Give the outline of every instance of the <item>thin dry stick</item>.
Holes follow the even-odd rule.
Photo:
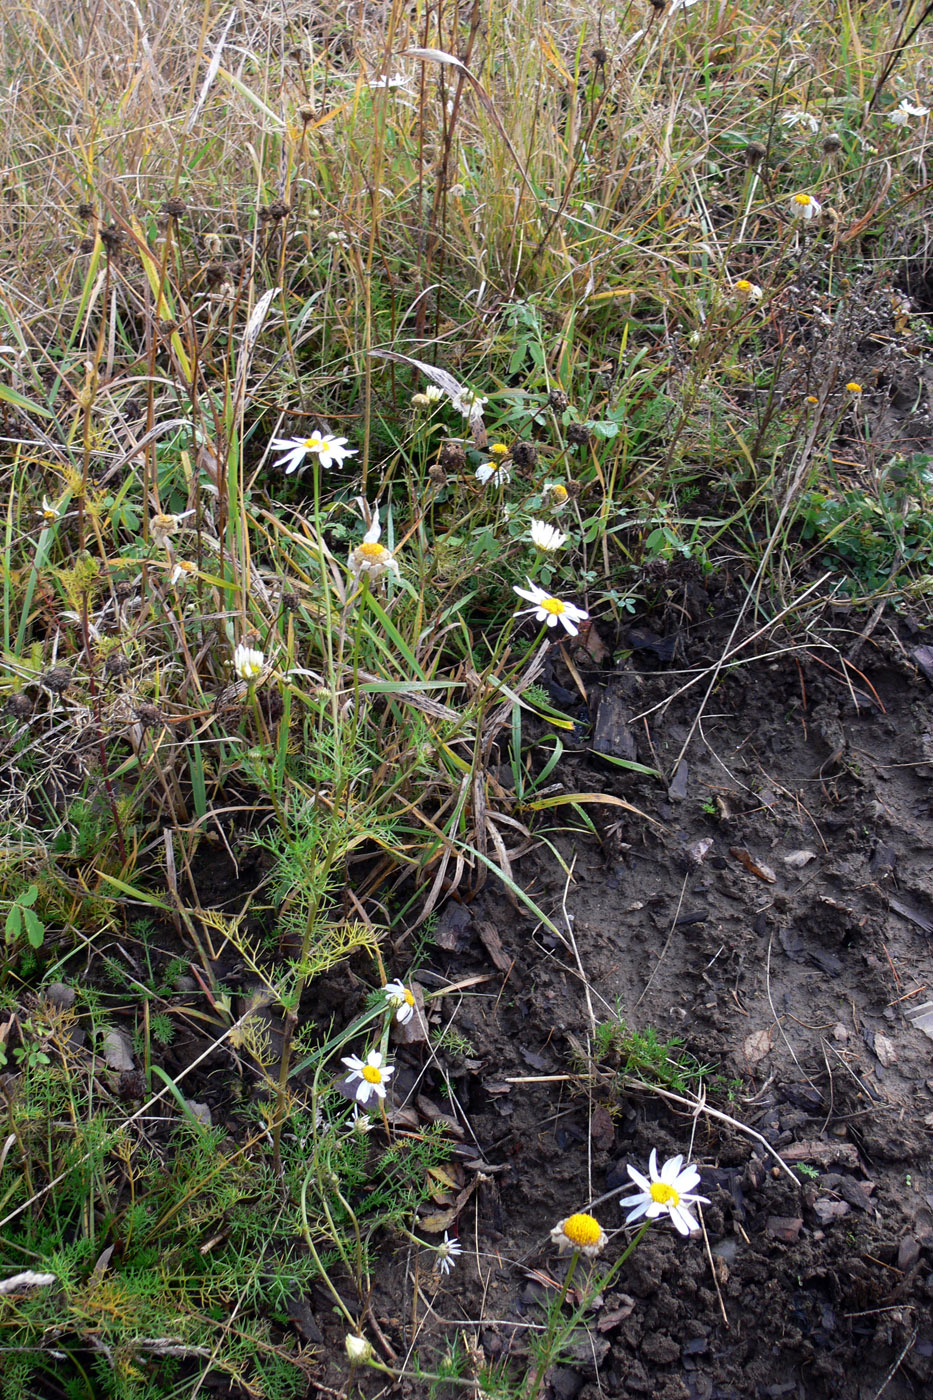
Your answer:
[[[684,878],[673,920],[664,945],[655,967],[652,971],[642,992],[635,1003],[635,1010],[641,1003],[647,994],[658,971],[663,963],[669,948],[676,927],[690,875],[689,870]]]

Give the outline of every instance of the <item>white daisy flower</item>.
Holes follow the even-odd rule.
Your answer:
[[[191,561],[176,560],[170,576],[170,583],[173,587],[180,579],[197,573],[197,565]]]
[[[545,483],[544,492],[552,514],[556,514],[566,508],[570,500],[570,496],[566,486],[562,482]]]
[[[424,391],[424,396],[431,404],[440,402],[444,396],[442,389],[438,386],[434,384],[428,384]]]
[[[737,296],[746,301],[756,303],[762,299],[763,295],[763,289],[757,284],[743,278],[736,281],[734,285],[734,290]]]
[[[620,1207],[629,1210],[624,1223],[629,1224],[643,1216],[650,1220],[667,1214],[679,1233],[685,1236],[700,1229],[700,1225],[687,1207],[708,1202],[708,1198],[694,1194],[694,1188],[700,1183],[700,1173],[694,1165],[683,1166],[684,1158],[678,1155],[670,1159],[658,1171],[656,1150],[652,1149],[649,1161],[649,1178],[645,1177],[631,1166],[627,1166],[628,1174],[641,1189],[636,1195],[620,1200]]]
[[[779,123],[789,129],[793,129],[800,125],[806,125],[814,134],[820,130],[820,121],[816,116],[801,109],[784,111],[781,115]]]
[[[181,529],[181,522],[195,513],[194,508],[179,514],[158,513],[149,520],[150,537],[157,545],[164,546]]]
[[[401,72],[390,76],[384,75],[369,81],[368,85],[371,90],[403,91],[411,91],[411,79]]]
[[[392,571],[397,578],[401,576],[399,566],[391,551],[379,543],[381,532],[378,508],[374,513],[373,521],[362,542],[351,551],[347,564],[356,582],[365,576],[370,583],[375,583],[387,572]]]
[[[595,1258],[604,1249],[608,1239],[595,1217],[586,1213],[576,1213],[558,1222],[550,1233],[551,1241],[556,1244],[562,1254],[578,1251],[588,1258]]]
[[[461,389],[461,391],[451,395],[451,404],[466,418],[482,417],[482,408],[487,403],[487,399],[468,389]]]
[[[373,1354],[371,1345],[365,1338],[348,1333],[345,1338],[345,1351],[351,1366],[363,1365],[370,1360]]]
[[[451,1240],[446,1230],[443,1242],[436,1249],[436,1268],[443,1274],[449,1274],[455,1266],[456,1260],[463,1252],[462,1246],[456,1239]]]
[[[533,518],[530,522],[530,532],[531,540],[537,549],[545,553],[552,553],[560,549],[566,541],[568,536],[551,524]]]
[[[348,1083],[359,1080],[355,1093],[356,1102],[364,1106],[373,1095],[381,1099],[385,1099],[387,1082],[394,1072],[394,1067],[387,1064],[383,1066],[383,1058],[381,1052],[374,1050],[369,1053],[366,1062],[355,1056],[343,1057],[341,1063],[351,1071],[348,1077]]]
[[[41,510],[38,513],[42,520],[47,523],[51,523],[60,518],[63,508],[59,505],[48,501],[47,497],[43,494]]]
[[[357,454],[357,449],[346,448],[347,438],[315,432],[306,438],[273,438],[270,445],[271,450],[284,453],[274,465],[284,467],[286,474],[290,474],[303,467],[306,455],[316,456],[322,468],[327,469],[334,464],[341,465],[346,458]]]
[[[527,613],[534,613],[536,621],[546,624],[549,628],[553,627],[559,622],[571,636],[576,636],[579,630],[578,623],[588,620],[589,614],[575,605],[556,598],[535,584],[529,578],[527,590],[514,586],[513,591],[531,603],[532,607],[518,610],[514,616],[521,616]]]
[[[242,681],[253,682],[262,672],[265,660],[264,654],[262,650],[251,648],[241,643],[235,649],[233,663],[235,673]]]
[[[497,466],[491,462],[482,465],[476,469],[475,476],[483,486],[492,486],[497,488],[506,484],[511,480],[511,474],[507,466],[503,464]]]
[[[791,200],[791,214],[794,219],[809,221],[820,216],[822,208],[821,204],[811,195],[804,193],[796,193]]]
[[[388,1005],[395,1013],[395,1020],[400,1024],[406,1024],[413,1017],[415,1010],[415,999],[413,993],[399,979],[386,984],[383,990]]]
[[[351,1115],[346,1122],[345,1129],[348,1136],[365,1134],[370,1132],[372,1128],[372,1120],[368,1114],[361,1111],[359,1105],[353,1102]]]
[[[929,108],[911,103],[908,99],[903,99],[895,110],[888,114],[888,120],[893,124],[900,127],[906,127],[910,125],[912,120],[922,118],[929,114]]]

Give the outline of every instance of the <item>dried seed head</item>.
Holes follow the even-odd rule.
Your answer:
[[[95,240],[91,237],[85,237],[79,241],[77,251],[81,254],[90,254],[94,250]]]
[[[448,476],[440,462],[434,464],[429,468],[428,475],[429,479],[433,486],[439,489],[446,485],[448,481]]]
[[[592,51],[592,59],[597,68],[603,68],[607,64],[609,56],[606,50],[602,47],[598,47]]]
[[[315,117],[316,113],[316,109],[313,104],[306,103],[301,105],[298,109],[297,114],[303,125],[307,126]]]
[[[451,441],[445,441],[441,447],[439,457],[439,464],[448,471],[455,472],[463,470],[466,464],[466,454],[464,448],[458,443]]]
[[[15,692],[8,697],[6,704],[6,709],[15,719],[26,719],[32,712],[32,703],[23,692]]]
[[[76,208],[77,217],[88,222],[95,217],[95,209],[89,202],[80,202]]]
[[[67,666],[60,666],[51,669],[39,676],[39,682],[47,689],[55,694],[63,694],[69,689],[73,679],[72,671]]]
[[[569,498],[574,500],[579,498],[583,489],[581,482],[574,480],[568,480],[565,484],[566,491]]]
[[[114,224],[111,224],[100,231],[101,240],[108,255],[116,255],[119,251],[124,239],[124,235],[121,229]]]
[[[667,0],[650,0],[651,8],[657,12],[661,12],[666,8]]]
[[[161,214],[170,219],[177,220],[183,218],[187,211],[187,207],[183,200],[176,197],[169,197],[163,203],[160,209]]]
[[[823,141],[822,148],[825,155],[833,155],[839,152],[842,148],[843,143],[841,137],[836,133],[828,133]]]
[[[570,400],[568,395],[562,389],[553,389],[549,392],[548,399],[549,405],[554,412],[561,413],[569,407]]]
[[[225,264],[219,262],[215,262],[206,265],[202,270],[205,280],[210,287],[214,287],[222,285],[228,279],[228,270]]]
[[[750,166],[754,166],[760,163],[764,159],[767,153],[766,147],[756,141],[752,141],[747,143],[744,154],[746,163]]]
[[[289,590],[282,593],[281,598],[281,602],[283,610],[290,613],[296,612],[300,606],[300,599],[297,593]]]
[[[511,451],[511,457],[516,466],[522,468],[531,468],[537,463],[538,451],[536,444],[527,440],[517,440],[513,445]]]
[[[119,678],[128,674],[131,669],[131,663],[121,652],[114,652],[107,658],[104,668],[106,674],[115,678]]]
[[[149,729],[161,727],[164,723],[164,716],[157,706],[146,703],[140,703],[135,710],[136,717],[142,726]]]
[[[573,445],[584,446],[589,444],[591,435],[589,430],[584,424],[576,423],[572,423],[568,425],[566,430],[568,443]]]

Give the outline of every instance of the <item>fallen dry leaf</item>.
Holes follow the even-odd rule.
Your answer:
[[[745,848],[731,847],[730,854],[741,862],[750,873],[760,880],[769,884],[776,883],[777,877],[775,873],[769,866],[756,862]]]

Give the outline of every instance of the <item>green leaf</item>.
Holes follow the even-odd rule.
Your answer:
[[[26,908],[31,907],[35,902],[38,895],[38,886],[35,884],[31,884],[24,893],[17,897],[16,903],[21,907]]]
[[[597,756],[612,764],[625,769],[663,780],[663,775],[657,770],[634,761],[628,760],[595,750],[591,751]]]
[[[11,942],[16,940],[22,932],[22,913],[18,905],[13,904],[8,911],[5,922],[5,932],[7,940]]]
[[[33,910],[27,908],[23,911],[28,941],[35,950],[42,946],[45,934],[45,926],[42,920],[37,916]]]

